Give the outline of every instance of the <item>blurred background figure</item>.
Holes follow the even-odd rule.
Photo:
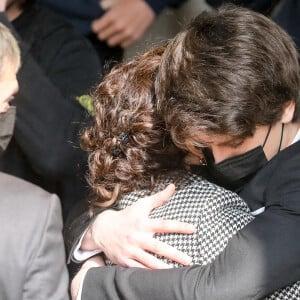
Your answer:
[[[169,7],[175,8],[180,6],[185,0],[100,0],[94,0],[90,1],[86,0],[38,0],[42,3],[48,6],[55,11],[66,17],[74,26],[79,31],[88,37],[97,50],[99,56],[106,66],[110,66],[116,62],[122,61],[123,56],[123,49],[132,45],[141,38],[154,21],[156,17],[164,8]]]
[[[240,5],[264,14],[272,18],[279,25],[288,32],[295,42],[299,52],[300,46],[300,0],[207,0],[207,3],[213,7],[216,8],[223,4],[228,3],[232,3],[238,5]]]
[[[36,4],[34,0],[0,0],[1,5],[0,22],[9,27],[19,43],[21,49],[22,65],[18,73],[18,79],[20,88],[13,101],[17,108],[16,124],[14,134],[6,152],[0,159],[0,170],[31,182],[59,196],[62,202],[63,214],[65,218],[73,205],[85,197],[87,193],[86,186],[82,175],[85,171],[86,158],[78,145],[78,135],[87,116],[85,109],[76,101],[76,97],[89,92],[90,88],[99,80],[102,69],[99,59],[94,49],[84,37],[73,29],[65,20],[48,9]]]
[[[10,300],[21,299],[42,299],[61,300],[68,299],[68,276],[65,261],[65,253],[62,235],[62,223],[61,208],[59,200],[56,195],[51,195],[41,189],[18,178],[0,172],[0,217],[1,227],[0,260],[1,269],[0,276],[0,299]],[[20,52],[16,41],[13,36],[5,26],[0,23],[0,152],[5,151],[13,132],[15,116],[15,107],[10,107],[9,102],[18,89],[16,73],[20,65]],[[4,10],[3,1],[0,6]]]
[[[207,0],[206,2],[213,7],[216,8],[226,3],[232,3],[236,5],[240,5],[256,11],[266,15],[270,15],[275,7],[282,0]]]
[[[157,44],[162,40],[172,38],[176,33],[182,29],[182,25],[188,23],[191,19],[204,10],[210,10],[218,7],[222,4],[229,2],[249,8],[262,13],[270,17],[275,21],[291,35],[296,43],[298,50],[300,46],[300,20],[299,16],[300,12],[300,1],[296,0],[216,0],[187,0],[174,9],[166,8],[157,16],[155,21],[140,39],[129,47],[124,50],[124,59],[130,59],[138,53],[142,53],[153,46],[153,43]]]

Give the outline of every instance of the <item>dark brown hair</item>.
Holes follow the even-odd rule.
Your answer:
[[[121,64],[113,68],[96,89],[93,96],[94,106],[94,124],[83,133],[81,140],[82,148],[89,152],[89,169],[88,180],[96,195],[92,201],[92,205],[105,206],[113,204],[124,193],[151,187],[155,179],[159,174],[173,170],[181,169],[183,153],[173,145],[162,121],[158,116],[155,108],[154,81],[164,48],[163,46],[150,51],[134,60],[128,63]]]
[[[198,16],[181,32],[170,42],[163,56],[156,83],[156,87],[159,109],[164,116],[168,127],[172,129],[172,136],[178,146],[185,148],[185,137],[196,131],[199,133],[228,135],[239,140],[253,135],[257,125],[270,125],[280,120],[286,103],[290,101],[295,101],[295,112],[293,121],[299,120],[300,99],[299,94],[300,80],[298,58],[298,54],[293,42],[286,32],[265,16],[243,8],[229,5],[221,8],[217,11],[203,12]],[[174,120],[178,121],[174,127]]]

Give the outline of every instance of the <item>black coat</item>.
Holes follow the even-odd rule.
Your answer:
[[[11,28],[21,47],[22,65],[18,75],[20,89],[13,103],[17,108],[17,116],[14,136],[6,152],[0,159],[0,170],[37,184],[50,192],[58,194],[61,198],[65,217],[73,204],[86,196],[86,183],[81,179],[85,170],[86,158],[84,153],[79,148],[79,133],[87,118],[87,112],[76,102],[75,97],[89,92],[98,80],[102,70],[97,56],[94,50],[82,36],[74,31],[72,27],[66,21],[49,10],[38,6],[32,6],[10,24],[4,13],[0,14],[0,21]]]
[[[265,211],[259,215],[232,238],[223,252],[211,264],[202,267],[196,265],[179,269],[159,270],[154,271],[145,269],[125,268],[114,266],[94,268],[87,273],[83,290],[83,299],[95,300],[100,293],[105,299],[158,300],[183,300],[196,299],[211,300],[260,299],[276,290],[291,284],[300,279],[300,146],[300,141],[278,153],[244,188],[240,194],[252,211],[265,206]],[[67,228],[67,241],[69,245],[74,244],[76,236],[85,229],[87,214],[83,214],[76,222],[71,223]],[[293,299],[287,295],[287,299]]]

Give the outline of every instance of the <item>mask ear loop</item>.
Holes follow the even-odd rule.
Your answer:
[[[270,125],[267,133],[266,137],[262,146],[263,149],[267,141],[271,131],[272,125]]]
[[[281,136],[279,146],[277,153],[278,154],[280,152],[283,138],[284,127],[284,123],[282,123]]]

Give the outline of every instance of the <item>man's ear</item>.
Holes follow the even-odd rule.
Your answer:
[[[295,107],[295,102],[293,101],[288,101],[284,106],[283,113],[281,118],[281,122],[284,123],[290,123],[292,120],[294,115]]]

